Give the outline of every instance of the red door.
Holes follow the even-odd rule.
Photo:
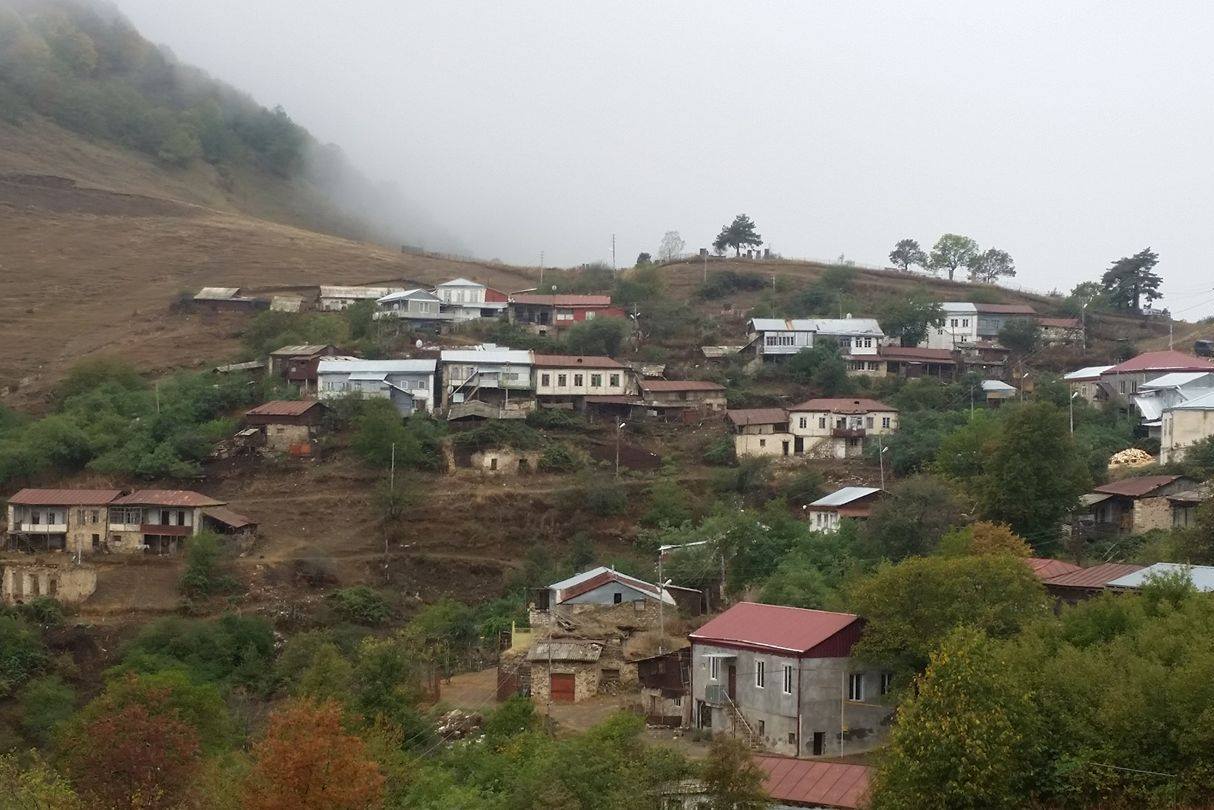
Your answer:
[[[575,676],[571,674],[552,673],[550,676],[550,686],[551,698],[553,702],[564,703],[571,703],[575,701]]]

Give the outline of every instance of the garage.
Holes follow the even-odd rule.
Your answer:
[[[551,698],[553,702],[564,703],[571,703],[575,702],[575,676],[571,673],[552,673],[550,676],[550,686]]]

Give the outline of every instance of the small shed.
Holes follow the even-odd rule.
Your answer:
[[[877,502],[886,494],[884,490],[874,487],[848,486],[821,498],[808,505],[807,512],[811,528],[818,531],[831,532],[838,530],[842,519],[865,519],[869,517]]]
[[[257,522],[224,506],[215,506],[202,509],[204,527],[216,533],[225,535],[250,536],[256,533],[258,526]]]
[[[527,660],[531,666],[531,691],[533,699],[538,702],[573,703],[582,701],[598,693],[602,676],[600,661],[604,645],[599,641],[575,639],[550,639],[534,643],[527,655]],[[614,671],[618,680],[619,669]]]
[[[992,379],[986,379],[981,382],[981,387],[986,405],[992,408],[999,407],[1004,400],[1013,399],[1019,391],[1013,386],[1000,380]]]
[[[323,403],[313,400],[280,400],[265,403],[246,412],[244,421],[248,425],[258,427],[265,435],[265,446],[276,451],[298,453],[301,446],[309,445],[321,423],[325,409]]]

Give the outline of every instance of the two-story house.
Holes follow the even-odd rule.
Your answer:
[[[748,348],[759,359],[772,360],[793,355],[804,349],[813,348],[817,339],[828,338],[835,342],[841,355],[875,355],[878,349],[885,341],[885,335],[876,319],[869,318],[854,318],[850,316],[830,320],[825,318],[799,319],[753,318],[748,324]]]
[[[724,386],[714,382],[699,380],[671,380],[643,379],[638,382],[640,397],[640,404],[651,416],[668,416],[679,412],[696,410],[711,411],[725,410],[726,404],[726,390]]]
[[[783,408],[754,408],[750,409],[730,409],[725,414],[734,436],[735,453],[738,458],[751,457],[787,457],[792,455],[794,437],[788,432],[789,420],[788,414]]]
[[[450,314],[452,321],[457,323],[484,318],[499,317],[507,307],[508,298],[505,293],[478,282],[460,277],[435,286],[434,294],[441,300],[442,312]]]
[[[1214,391],[1167,408],[1161,416],[1161,440],[1160,463],[1167,464],[1182,461],[1191,446],[1214,435]]]
[[[996,341],[999,333],[1009,321],[1020,319],[1036,319],[1036,312],[1031,306],[1014,304],[989,304],[965,302],[943,302],[941,306],[945,320],[941,326],[929,329],[926,339],[920,344],[923,348],[944,349],[956,349],[988,341]]]
[[[361,302],[374,303],[379,299],[390,294],[403,291],[404,287],[386,287],[378,286],[374,287],[327,285],[320,285],[319,290],[317,308],[323,311],[341,311]]]
[[[691,694],[695,726],[716,733],[733,733],[768,751],[793,756],[830,756],[851,754],[872,749],[884,739],[893,710],[881,700],[890,691],[890,675],[852,660],[851,650],[860,637],[864,623],[858,615],[745,602],[734,605],[689,635],[691,646]]]
[[[340,355],[339,350],[334,345],[288,345],[270,352],[268,362],[268,373],[298,387],[303,394],[316,391],[318,381],[317,372],[318,364],[322,358]]]
[[[100,550],[105,542],[107,529],[109,504],[122,494],[120,490],[104,489],[26,489],[19,491],[10,497],[7,504],[7,548],[33,552],[44,551],[62,551],[72,554],[81,554]]]
[[[563,329],[582,321],[605,317],[623,318],[626,314],[622,309],[613,305],[610,295],[555,294],[551,295],[519,293],[509,297],[508,310],[510,322],[530,326],[536,333],[545,334],[551,329]]]
[[[1140,385],[1133,399],[1143,424],[1152,438],[1161,438],[1162,421],[1165,411],[1214,392],[1214,372],[1176,372],[1163,375]]]
[[[877,504],[886,494],[884,490],[875,487],[855,486],[846,486],[809,504],[805,510],[811,528],[816,531],[829,533],[837,531],[843,519],[864,520],[868,518]]]
[[[1104,373],[1111,369],[1111,365],[1085,367],[1065,374],[1063,378],[1072,395],[1076,395],[1088,403],[1094,403],[1108,400],[1108,393],[1105,387],[1102,387],[1101,378]]]
[[[349,396],[358,396],[388,399],[404,417],[416,412],[432,412],[435,400],[435,382],[437,362],[433,359],[364,360],[359,358],[323,358],[318,365],[318,399],[326,400]]]
[[[1167,374],[1178,373],[1199,373],[1214,372],[1214,361],[1172,350],[1143,353],[1108,368],[1100,376],[1101,387],[1110,401],[1115,403],[1125,412],[1129,412],[1132,400],[1142,386]]]
[[[533,380],[535,395],[543,403],[578,403],[588,396],[626,396],[635,394],[637,389],[632,374],[628,368],[618,361],[604,356],[557,355],[534,354]]]
[[[452,313],[442,311],[442,301],[438,296],[424,289],[415,288],[392,293],[376,299],[376,310],[373,317],[378,320],[390,320],[403,321],[415,327],[436,328],[442,323],[453,321]]]
[[[225,506],[224,502],[194,491],[174,490],[138,490],[114,499],[109,505],[107,550],[128,553],[140,551],[153,554],[172,554],[180,550],[186,538],[196,535],[204,529],[204,513],[207,508]]]
[[[862,398],[819,398],[809,400],[789,408],[789,431],[793,437],[793,454],[820,457],[846,458],[862,455],[865,437],[892,434],[898,428],[898,410],[878,400]]]
[[[483,344],[473,348],[441,351],[442,379],[442,406],[449,420],[470,417],[493,418],[525,418],[535,407],[533,380],[533,352],[499,347],[493,344]]]

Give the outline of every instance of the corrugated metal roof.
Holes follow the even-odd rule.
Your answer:
[[[637,396],[625,395],[589,395],[584,398],[587,403],[595,404],[638,405],[642,403],[641,398]]]
[[[595,368],[624,369],[624,365],[618,361],[606,356],[592,356],[541,354],[535,353],[533,357],[534,365],[538,367],[557,368],[567,367],[572,368],[580,367]]]
[[[982,314],[1001,314],[1024,315],[1036,315],[1035,309],[1029,305],[1019,304],[996,304],[976,303],[974,306],[977,313]]]
[[[299,296],[272,296],[270,302],[269,309],[272,311],[295,312],[301,311],[303,304],[303,299]]]
[[[1122,576],[1107,582],[1106,587],[1134,589],[1142,587],[1150,578],[1186,572],[1195,589],[1201,592],[1214,592],[1214,566],[1188,565],[1160,562]]]
[[[818,334],[826,336],[836,335],[884,337],[884,333],[878,321],[872,318],[852,318],[830,319],[819,318],[814,320],[815,327]]]
[[[229,300],[238,296],[239,292],[239,288],[214,287],[204,287],[194,296],[195,300]]]
[[[1042,580],[1047,580],[1060,575],[1082,570],[1081,566],[1071,563],[1055,559],[1030,557],[1024,559],[1030,568],[1037,577]]]
[[[657,585],[621,573],[612,569],[600,566],[564,581],[561,587],[552,586],[551,590],[556,590],[556,603],[560,603],[592,591],[609,583],[614,582],[625,585],[653,599],[658,599],[659,589]],[[674,604],[674,599],[668,594],[664,594],[663,601],[669,604]]]
[[[1055,317],[1038,317],[1036,322],[1043,327],[1049,328],[1072,329],[1078,329],[1082,327],[1082,323],[1080,319],[1075,318]]]
[[[692,640],[705,643],[741,644],[788,652],[805,653],[859,620],[858,615],[746,602],[736,604],[689,635]]]
[[[743,345],[716,345],[714,346],[701,346],[701,352],[706,358],[713,359],[717,359],[738,354],[746,347]]]
[[[968,302],[942,302],[940,306],[948,313],[977,313],[977,308],[975,304]]]
[[[764,773],[763,789],[772,800],[801,806],[854,809],[867,806],[867,799],[872,770],[869,766],[816,760],[805,760],[767,755],[754,755],[753,761]]]
[[[816,331],[816,324],[815,319],[788,319],[766,318],[753,318],[750,322],[751,328],[755,331],[796,331],[811,332]]]
[[[1150,494],[1160,488],[1176,481],[1183,477],[1178,475],[1151,475],[1124,479],[1120,481],[1112,482],[1095,487],[1093,491],[1097,493],[1111,495],[1119,495],[1129,497],[1142,497]]]
[[[1140,570],[1142,566],[1129,564],[1111,563],[1106,563],[1059,575],[1046,580],[1045,584],[1052,587],[1060,587],[1085,589],[1102,588],[1110,581],[1129,573]]]
[[[1214,410],[1214,391],[1192,399],[1180,404],[1167,409],[1168,411],[1177,410]]]
[[[460,277],[438,284],[437,287],[485,287],[487,286],[479,282],[473,281],[463,277]]]
[[[882,491],[878,487],[848,486],[840,489],[809,504],[809,508],[818,507],[836,507],[848,504]]]
[[[533,643],[527,655],[527,660],[531,662],[541,662],[549,660],[557,661],[594,662],[599,660],[602,650],[602,644],[597,642],[573,640],[546,640]]]
[[[1114,367],[1108,364],[1103,366],[1091,366],[1082,368],[1064,375],[1063,379],[1068,382],[1089,381],[1098,379],[1105,373]]]
[[[269,353],[272,356],[298,356],[309,357],[320,354],[333,347],[330,345],[308,344],[301,344],[297,345],[286,345]]]
[[[1138,386],[1139,390],[1156,390],[1168,388],[1177,388],[1191,385],[1197,381],[1207,380],[1214,385],[1214,372],[1171,372],[1150,380]]]
[[[347,298],[364,300],[369,299],[377,299],[389,294],[404,290],[400,287],[371,287],[328,285],[320,285],[320,298]]]
[[[602,307],[611,306],[611,295],[590,295],[568,294],[547,295],[531,294],[518,294],[510,297],[510,303],[549,306],[576,307]]]
[[[888,346],[881,346],[878,350],[878,359],[906,361],[917,361],[947,364],[955,364],[956,360],[952,350],[914,347]]]
[[[727,411],[727,417],[734,425],[739,426],[775,424],[786,424],[788,420],[788,413],[781,408],[754,408],[752,409],[733,409]]]
[[[440,356],[443,363],[477,364],[532,365],[533,361],[533,354],[529,350],[494,348],[455,349],[441,351]]]
[[[122,490],[104,489],[48,489],[24,488],[7,499],[8,503],[18,505],[53,506],[104,506],[122,495]]]
[[[205,516],[224,524],[234,529],[240,529],[258,525],[256,521],[233,511],[223,506],[214,506],[202,510]]]
[[[993,393],[1000,392],[1005,393],[1010,392],[1014,393],[1018,390],[1013,386],[1000,380],[989,379],[982,381],[981,386],[983,391],[987,393]]]
[[[194,491],[182,490],[165,490],[148,489],[138,490],[113,501],[114,505],[164,506],[171,507],[206,507],[223,506],[224,502]]]
[[[1157,371],[1161,372],[1188,371],[1214,371],[1214,363],[1209,360],[1173,350],[1147,352],[1113,366],[1106,371],[1111,374]]]
[[[414,299],[425,300],[437,302],[441,302],[441,299],[428,290],[418,288],[414,288],[391,293],[376,299],[377,303],[387,303],[399,300]]]
[[[725,387],[719,384],[707,381],[687,380],[642,380],[639,384],[642,391],[668,392],[689,391],[724,391]]]
[[[314,400],[286,401],[271,401],[258,406],[247,411],[245,415],[264,416],[300,416],[306,413],[314,407],[323,407],[321,402]]]
[[[822,411],[843,414],[861,414],[871,412],[897,412],[896,408],[876,400],[864,398],[818,398],[805,401],[788,409],[793,412],[810,411]]]
[[[389,374],[434,373],[437,364],[435,359],[366,360],[355,358],[322,358],[318,365],[318,374],[330,373],[334,374],[381,373]]]

